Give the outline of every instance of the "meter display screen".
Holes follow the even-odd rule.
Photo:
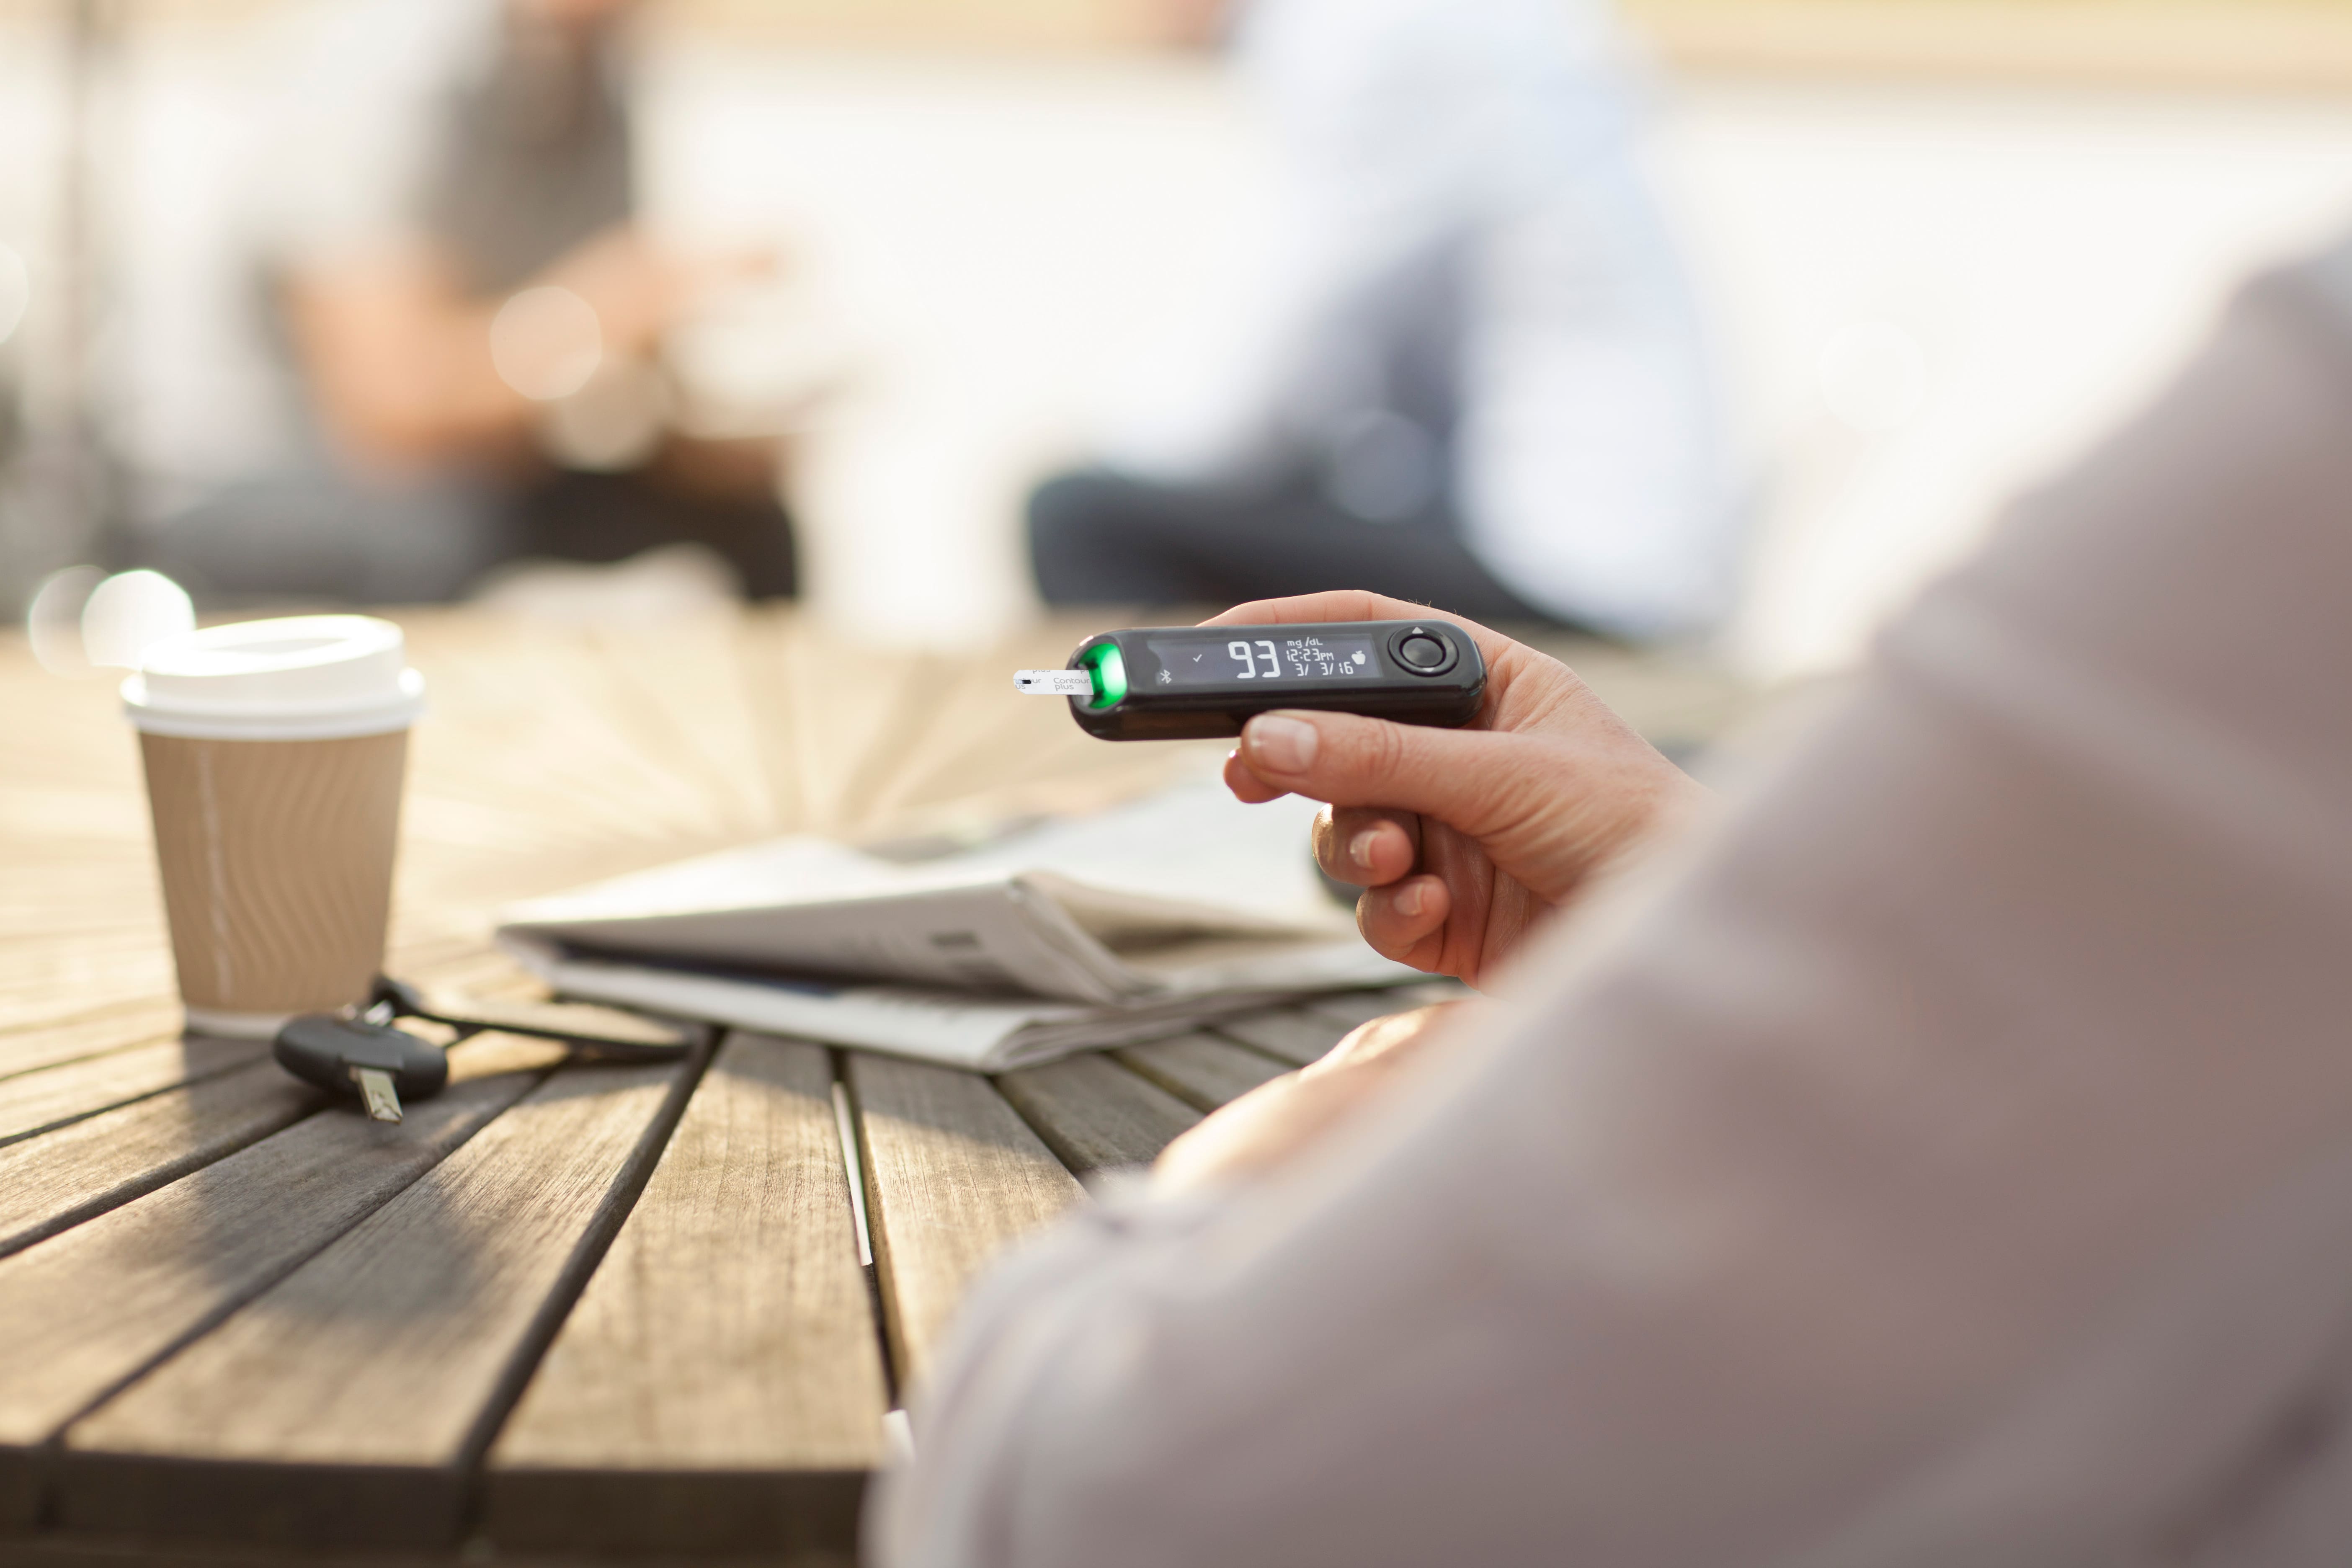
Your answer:
[[[1150,685],[1164,689],[1230,688],[1238,685],[1309,679],[1378,679],[1381,674],[1372,639],[1367,637],[1300,635],[1279,628],[1234,627],[1150,636],[1143,640],[1160,667],[1149,679]],[[1261,630],[1275,632],[1272,636],[1254,635]]]

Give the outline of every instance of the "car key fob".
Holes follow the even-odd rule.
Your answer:
[[[393,1026],[325,1014],[298,1016],[283,1026],[273,1044],[274,1059],[289,1073],[331,1092],[360,1098],[371,1119],[400,1121],[402,1100],[428,1098],[445,1088],[449,1075],[446,1052],[428,1042]]]

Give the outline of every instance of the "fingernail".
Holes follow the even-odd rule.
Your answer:
[[[1244,741],[1252,762],[1262,763],[1277,773],[1296,773],[1307,770],[1314,762],[1319,739],[1317,728],[1304,721],[1274,715],[1261,715],[1250,721]]]
[[[1398,912],[1408,918],[1417,918],[1423,911],[1424,890],[1420,883],[1412,882],[1399,889],[1394,896],[1394,907]]]
[[[1368,870],[1372,868],[1373,848],[1378,837],[1378,830],[1369,828],[1360,832],[1350,840],[1349,847],[1349,858],[1356,866]]]

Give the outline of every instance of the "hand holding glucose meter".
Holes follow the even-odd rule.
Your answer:
[[[1483,696],[1486,668],[1470,635],[1448,621],[1431,620],[1140,628],[1101,633],[1081,644],[1063,671],[1017,671],[1015,688],[1027,694],[1067,697],[1076,722],[1097,738],[1117,741],[1202,738],[1237,735],[1250,716],[1276,709],[1335,710],[1433,727],[1460,727],[1476,716]]]

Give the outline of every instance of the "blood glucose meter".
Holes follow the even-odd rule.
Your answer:
[[[1017,672],[1014,683],[1023,693],[1067,697],[1075,721],[1090,734],[1112,742],[1235,736],[1251,715],[1276,709],[1333,710],[1430,727],[1460,727],[1476,715],[1483,697],[1486,672],[1479,650],[1466,631],[1443,619],[1408,621],[1136,628],[1100,633],[1080,645],[1064,670]]]

